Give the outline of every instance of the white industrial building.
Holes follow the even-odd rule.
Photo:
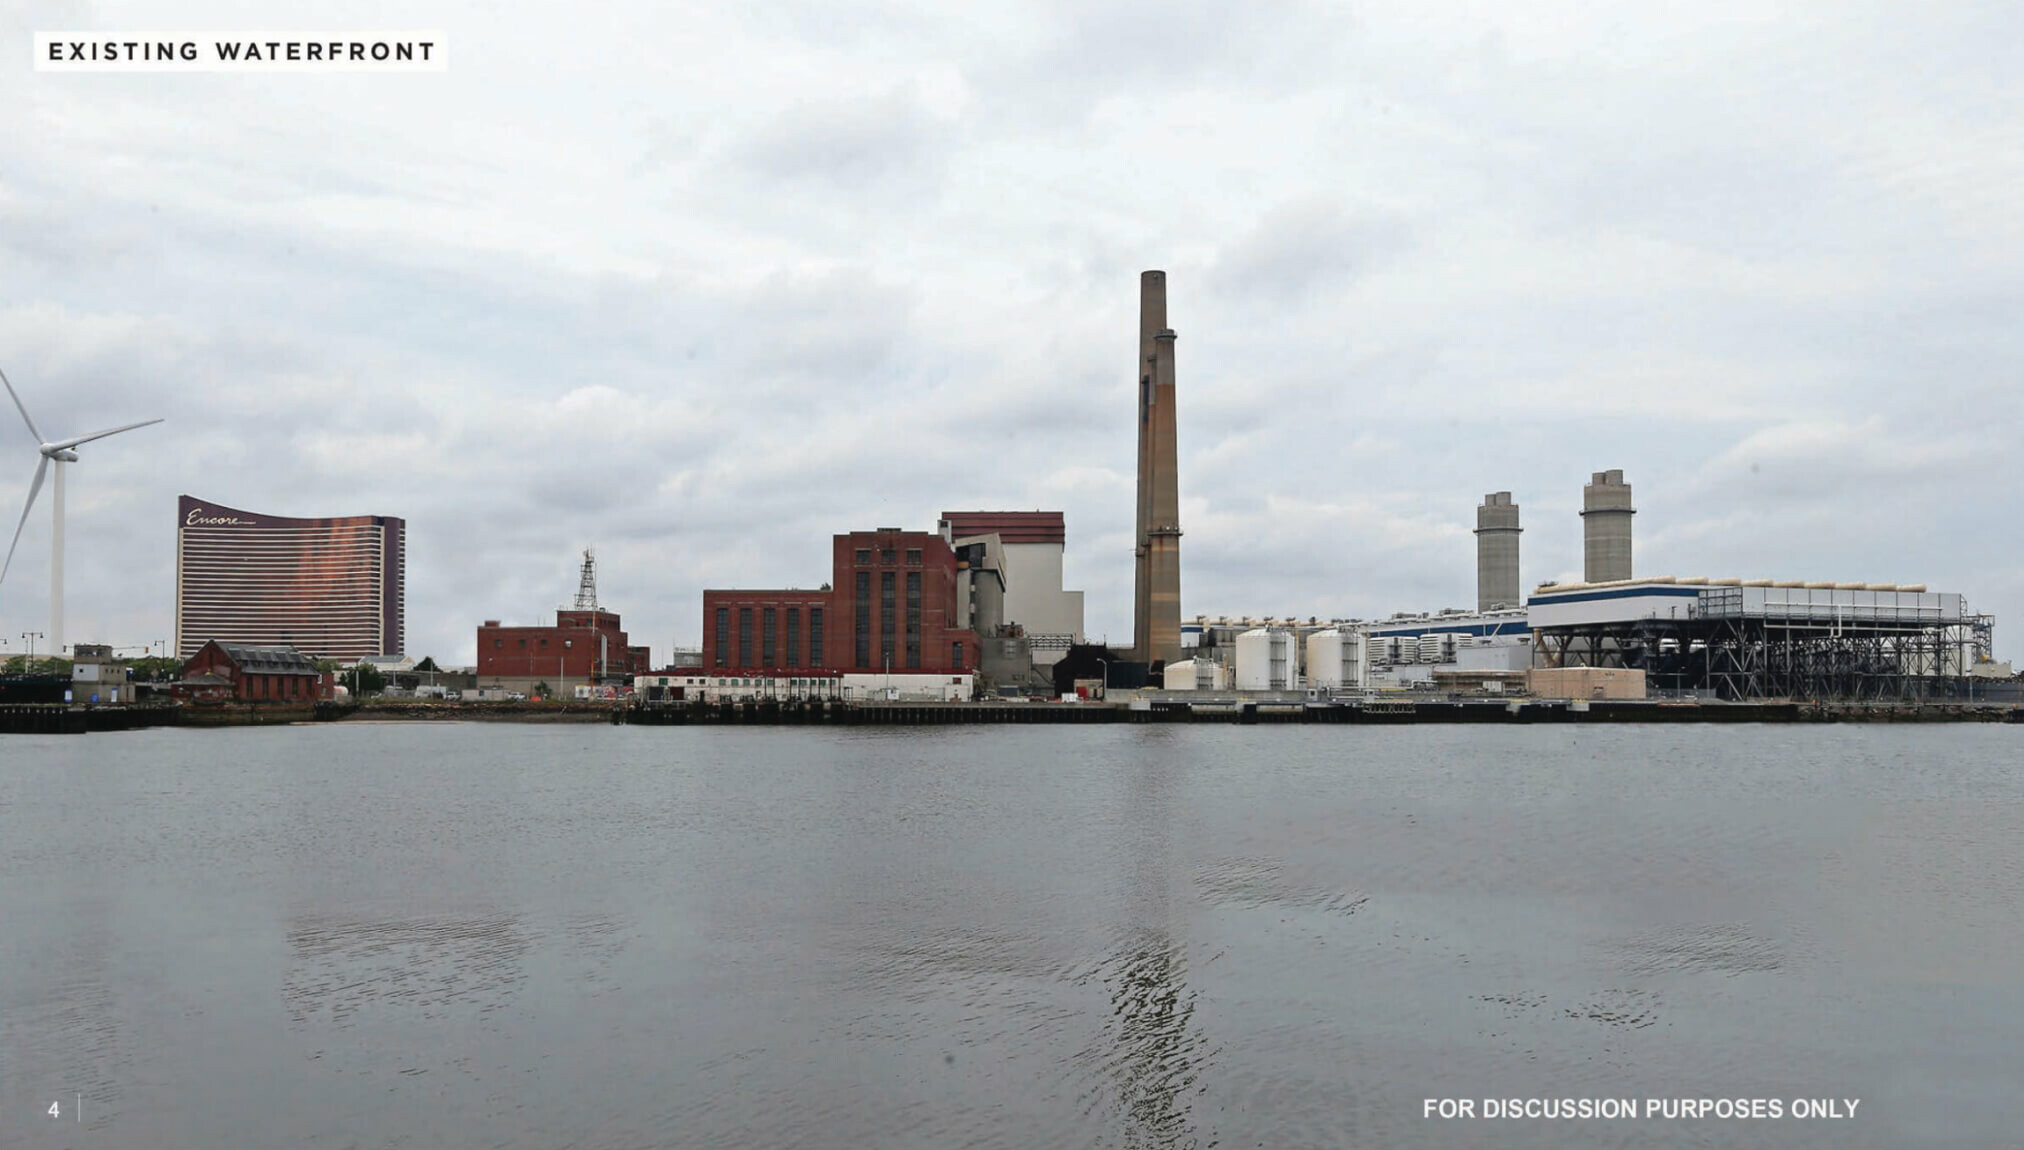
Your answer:
[[[1972,613],[1961,594],[1932,592],[1923,584],[1685,578],[1667,576],[1539,586],[1528,601],[1528,613],[1544,666],[1616,666],[1643,669],[1654,688],[1712,692],[1721,698],[1875,699],[1949,697],[1988,658],[1993,619]]]
[[[1035,667],[1050,668],[1073,645],[1084,641],[1083,591],[1064,589],[1065,519],[1061,512],[978,512],[945,512],[940,521],[941,534],[962,557],[970,544],[969,593],[959,607],[959,625],[975,627],[988,650],[1001,628],[1011,633],[1002,637],[1017,639]]]
[[[1962,594],[1929,592],[1923,584],[1815,582],[1664,577],[1620,581],[1541,585],[1527,602],[1530,626],[1540,628],[1652,619],[1680,621],[1703,615],[1702,601],[1729,606],[1747,616],[1767,615],[1831,623],[1887,619],[1913,622],[1958,619],[1966,615]]]
[[[662,702],[869,702],[873,701],[940,702],[970,701],[974,694],[975,676],[968,674],[789,672],[758,674],[700,674],[691,669],[635,676],[635,695],[650,704]]]
[[[1531,667],[1533,659],[1533,639],[1526,609],[1475,611],[1449,609],[1429,614],[1401,614],[1365,626],[1373,686],[1407,687],[1433,684],[1435,670],[1482,672],[1517,672]]]

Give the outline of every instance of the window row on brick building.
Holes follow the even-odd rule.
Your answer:
[[[976,646],[972,632],[956,626],[957,559],[947,541],[935,533],[883,530],[834,536],[832,581],[821,590],[711,590],[704,593],[704,664],[709,671],[824,669],[844,671],[963,673],[973,671]],[[825,625],[839,617],[848,633],[826,644]]]

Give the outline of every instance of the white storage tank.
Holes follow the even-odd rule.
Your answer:
[[[1295,669],[1293,635],[1287,631],[1258,628],[1241,634],[1236,640],[1236,689],[1241,690],[1288,690],[1293,688]]]
[[[1196,659],[1196,689],[1206,691],[1227,691],[1230,687],[1231,678],[1229,665],[1210,659]]]
[[[1270,676],[1273,690],[1287,690],[1299,688],[1299,654],[1295,633],[1288,631],[1274,631],[1270,652]]]
[[[1329,688],[1339,686],[1340,632],[1332,628],[1310,633],[1305,640],[1307,682],[1310,687]]]
[[[1361,631],[1330,628],[1314,633],[1308,637],[1306,646],[1309,684],[1315,687],[1333,689],[1363,689],[1369,685],[1368,662],[1366,656],[1366,635]]]
[[[1163,689],[1170,691],[1215,690],[1228,689],[1228,669],[1211,659],[1199,658],[1180,661],[1167,665],[1164,671]]]

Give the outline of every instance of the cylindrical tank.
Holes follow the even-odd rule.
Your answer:
[[[1286,631],[1258,628],[1239,635],[1236,645],[1236,686],[1238,690],[1291,690],[1296,670],[1292,634]]]
[[[1310,686],[1322,688],[1335,688],[1341,686],[1341,655],[1342,633],[1332,628],[1311,633],[1306,639],[1307,677]]]
[[[1235,674],[1237,690],[1269,690],[1270,632],[1260,627],[1241,633],[1236,639]]]
[[[1298,654],[1295,647],[1295,637],[1291,631],[1271,631],[1269,674],[1273,690],[1285,690],[1297,687],[1298,663]]]
[[[1311,686],[1332,689],[1360,689],[1368,685],[1368,669],[1365,655],[1367,638],[1361,631],[1330,628],[1314,633],[1307,638],[1308,681]]]

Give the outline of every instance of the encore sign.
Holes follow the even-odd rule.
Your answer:
[[[252,522],[233,516],[203,516],[204,508],[198,507],[190,510],[186,517],[186,526],[213,525],[233,525],[248,524]]]

